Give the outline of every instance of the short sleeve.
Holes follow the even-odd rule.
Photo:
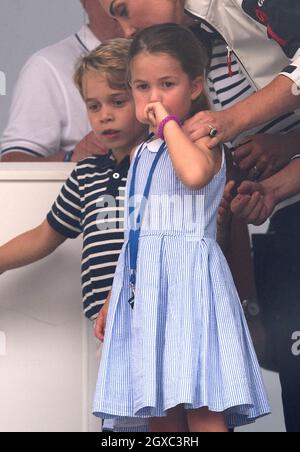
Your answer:
[[[47,157],[60,151],[62,128],[63,124],[67,121],[66,116],[66,107],[62,90],[59,80],[52,65],[43,56],[36,54],[30,58],[22,70],[15,88],[9,115],[9,119],[1,140],[1,151],[2,155],[16,150],[22,151],[30,155]]]
[[[82,213],[79,189],[79,186],[76,169],[75,169],[64,185],[58,197],[47,216],[47,220],[50,226],[57,232],[67,238],[74,239],[78,237],[82,232]]]

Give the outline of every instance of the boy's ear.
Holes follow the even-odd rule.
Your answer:
[[[202,93],[204,89],[204,80],[202,76],[199,76],[192,81],[191,100],[196,100]]]

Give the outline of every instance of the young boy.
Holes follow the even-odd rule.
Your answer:
[[[94,132],[101,142],[109,151],[107,155],[90,157],[79,162],[67,181],[47,217],[40,226],[17,237],[0,248],[0,273],[33,263],[49,255],[68,238],[74,239],[83,233],[82,270],[83,307],[86,317],[92,321],[96,318],[110,291],[117,262],[124,239],[123,223],[124,209],[123,205],[127,175],[130,164],[130,153],[134,147],[142,141],[147,134],[147,128],[136,121],[134,103],[126,84],[126,70],[127,58],[130,42],[124,39],[114,39],[106,42],[81,60],[75,73],[75,81],[86,104],[89,120]]]

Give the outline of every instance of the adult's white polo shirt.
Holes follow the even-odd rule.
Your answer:
[[[15,88],[7,126],[2,136],[0,150],[2,156],[15,151],[22,152],[34,156],[48,157],[60,151],[67,152],[74,149],[76,145],[90,130],[85,105],[73,81],[74,70],[78,60],[82,56],[97,47],[101,43],[86,24],[78,33],[37,52],[27,61],[20,74]]]

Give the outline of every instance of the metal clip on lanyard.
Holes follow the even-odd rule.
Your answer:
[[[130,227],[129,236],[130,258],[130,285],[132,293],[132,297],[128,301],[132,309],[134,308],[135,293],[137,268],[138,246],[143,218],[147,204],[144,200],[148,201],[149,194],[154,173],[159,160],[167,146],[164,142],[160,147],[157,153],[150,169],[143,195],[143,201],[139,212],[135,222],[134,216],[135,206],[129,202],[129,215]],[[129,195],[129,200],[134,200],[137,170],[140,158],[145,143],[143,143],[138,150],[136,158],[134,162],[132,173]]]

